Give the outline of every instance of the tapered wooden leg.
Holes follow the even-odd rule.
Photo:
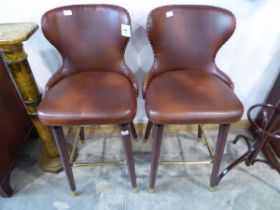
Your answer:
[[[144,138],[145,143],[148,139],[151,131],[152,126],[152,122],[150,121],[148,121],[148,122],[145,133]]]
[[[202,137],[202,130],[201,125],[198,125],[198,139],[199,141]]]
[[[215,152],[215,156],[213,164],[211,177],[210,182],[210,191],[214,191],[217,184],[217,180],[220,167],[222,159],[225,146],[228,133],[230,125],[228,124],[221,124],[219,127],[218,137],[217,140]]]
[[[85,141],[85,138],[84,127],[80,127],[79,136],[80,136],[80,140],[84,145]]]
[[[10,185],[9,178],[10,175],[8,176],[3,180],[2,181],[0,185],[0,196],[5,197],[11,197],[12,193],[12,190]]]
[[[54,137],[60,156],[63,166],[63,167],[69,183],[70,189],[73,195],[77,194],[76,193],[76,188],[72,170],[68,154],[67,149],[67,148],[63,132],[62,127],[58,126],[54,126],[53,128],[52,126],[52,130]]]
[[[121,136],[126,156],[127,164],[130,177],[132,187],[133,187],[135,190],[137,186],[136,182],[135,167],[133,153],[131,140],[130,135],[129,128],[128,124],[122,124],[124,125],[120,125],[121,129]]]
[[[133,122],[130,123],[130,128],[133,138],[137,138],[137,133]]]
[[[164,126],[162,125],[156,124],[154,128],[154,135],[152,149],[152,157],[151,164],[150,177],[150,181],[149,186],[151,191],[155,190],[154,189],[155,184],[156,180],[157,172],[159,161],[160,151],[162,139],[163,131]]]

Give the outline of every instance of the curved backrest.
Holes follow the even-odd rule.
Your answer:
[[[165,6],[154,9],[150,14],[148,18],[147,28],[147,32],[155,54],[155,62],[153,68],[156,70],[156,74],[173,70],[205,70],[210,71],[213,69],[215,56],[220,47],[227,41],[234,31],[235,27],[235,16],[230,12],[221,8],[208,6],[188,5],[172,5],[170,6]]]
[[[70,74],[79,71],[113,71],[122,73],[124,62],[124,51],[129,38],[121,35],[121,25],[124,24],[130,25],[130,17],[128,12],[124,9],[120,7],[111,5],[72,5],[53,9],[45,13],[42,18],[42,29],[45,36],[57,49],[63,57],[63,74]]]

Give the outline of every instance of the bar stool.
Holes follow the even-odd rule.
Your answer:
[[[154,125],[154,135],[152,149],[152,158],[149,187],[153,192],[157,174],[157,169],[160,162],[159,157],[164,127],[165,124],[219,124],[219,130],[210,183],[210,189],[212,192],[217,184],[217,178],[229,129],[231,123],[239,121],[243,113],[243,106],[233,91],[233,84],[229,77],[219,69],[215,63],[215,57],[218,51],[221,47],[230,37],[234,31],[235,27],[235,19],[232,13],[224,9],[210,6],[184,5],[170,5],[157,8],[150,12],[147,23],[147,33],[154,52],[154,64],[146,75],[143,84],[142,90],[145,101],[146,112],[149,120],[146,132],[144,138],[148,138],[152,125]],[[199,125],[198,136],[201,137],[203,133]]]
[[[66,6],[53,9],[45,13],[42,18],[42,30],[45,36],[49,41],[59,52],[63,59],[63,63],[60,69],[52,76],[47,85],[47,90],[45,96],[38,108],[38,115],[42,123],[51,127],[53,132],[67,178],[72,192],[76,194],[76,188],[70,161],[67,152],[62,126],[94,125],[117,124],[120,126],[122,140],[126,156],[126,159],[132,187],[136,189],[136,180],[129,125],[134,129],[133,122],[136,111],[136,100],[138,92],[138,86],[133,74],[124,62],[124,53],[131,32],[130,27],[131,23],[129,13],[123,8],[117,6],[107,5],[76,5],[72,6]],[[85,139],[83,127],[80,132],[81,139]]]

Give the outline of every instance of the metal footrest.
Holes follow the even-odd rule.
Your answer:
[[[84,162],[86,163],[80,162],[73,162],[74,158],[77,148],[78,144],[80,140],[79,136],[80,134],[80,129],[84,127],[80,126],[75,135],[72,150],[70,156],[70,162],[72,167],[92,167],[109,166],[116,166],[125,165],[126,163],[126,161],[117,161],[99,162]],[[81,143],[83,143],[82,141]]]
[[[210,160],[203,160],[201,161],[160,161],[159,164],[162,165],[193,165],[206,164],[210,164],[214,161]]]
[[[109,162],[100,162],[84,163],[74,162],[70,164],[74,167],[87,167],[94,166],[92,167],[101,166],[117,166],[126,164],[126,161],[113,161]]]
[[[202,125],[198,125],[200,128],[202,132],[202,139],[204,140],[204,144],[205,144],[209,153],[210,160],[196,160],[192,161],[188,160],[176,161],[159,161],[159,165],[196,165],[209,164],[213,163],[214,157],[214,153],[212,148],[209,143],[209,141],[203,129],[203,127]],[[200,142],[200,139],[198,139],[198,142]]]
[[[202,132],[202,139],[203,139],[209,153],[210,160],[196,160],[192,161],[188,160],[176,161],[160,161],[159,164],[162,165],[193,165],[210,164],[213,162],[214,158],[214,153],[212,148],[209,143],[209,141],[203,129],[203,125],[199,125]],[[80,139],[79,138],[79,131],[80,129],[77,130],[73,144],[73,147],[71,152],[70,159],[71,165],[74,167],[88,167],[93,166],[91,167],[102,166],[117,166],[126,164],[126,161],[120,161],[102,162],[82,163],[77,162],[73,162],[74,156]]]

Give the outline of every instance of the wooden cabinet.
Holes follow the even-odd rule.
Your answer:
[[[2,58],[0,56],[0,195],[5,197],[9,197],[12,193],[12,191],[9,182],[9,177],[12,170],[18,153],[32,126],[31,121],[28,117],[22,103],[16,90],[10,78],[6,67],[3,62]]]

